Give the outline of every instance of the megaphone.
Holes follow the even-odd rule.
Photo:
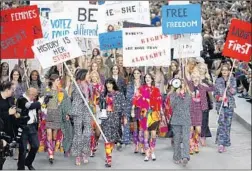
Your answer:
[[[107,113],[106,109],[102,109],[99,113],[99,118],[100,120],[104,120],[108,119]]]
[[[175,78],[170,81],[170,85],[171,85],[176,89],[181,88],[182,83],[180,79],[176,78]]]
[[[108,119],[106,108],[106,101],[107,100],[103,99],[101,101],[101,108],[99,114],[99,118],[100,120],[104,120]]]

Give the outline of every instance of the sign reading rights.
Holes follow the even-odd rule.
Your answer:
[[[115,32],[111,32],[99,34],[99,40],[100,46],[100,50],[108,50],[118,48],[122,48],[122,31],[113,31]]]
[[[72,26],[71,30],[72,30],[74,36],[88,38],[97,38],[98,36],[98,21],[97,23],[99,16],[98,10],[99,6],[97,5],[88,5],[84,2],[81,1],[77,3],[72,3],[65,7],[64,11],[70,14],[69,15],[65,17],[72,19]]]
[[[75,38],[70,38],[66,36],[61,38],[49,41],[43,42],[45,43],[35,46],[33,46],[32,49],[40,63],[41,63],[42,68],[45,69],[50,67],[64,62],[75,58],[84,55],[78,45],[77,40],[76,42]]]
[[[34,54],[32,51],[31,46],[33,46],[34,39],[41,38],[43,37],[40,21],[38,8],[35,4],[34,6],[28,6],[19,8],[3,10],[1,12],[0,37],[1,35],[1,59],[11,59],[34,58]]]
[[[148,27],[150,28],[144,27],[146,28],[124,28],[123,31],[123,53],[125,57],[123,61],[123,65],[126,67],[149,66],[169,66],[170,64],[171,59],[170,52],[170,37],[167,35],[163,35],[160,27]]]
[[[163,34],[175,34],[194,33],[201,33],[202,28],[201,19],[201,9],[200,4],[189,4],[187,5],[171,5],[163,6],[162,9],[162,24]]]
[[[252,24],[247,22],[242,21],[237,19],[232,19],[231,24],[224,47],[222,55],[225,56],[248,62],[251,60],[251,35],[251,30]]]

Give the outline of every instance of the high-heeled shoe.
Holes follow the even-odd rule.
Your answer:
[[[49,162],[52,166],[54,159],[53,158],[49,158]]]
[[[75,164],[78,166],[82,165],[81,164],[81,158],[80,157],[76,157]]]
[[[139,153],[139,149],[137,144],[135,147],[134,153],[136,154]]]
[[[155,161],[156,161],[156,157],[154,153],[152,153],[151,156],[152,160]]]
[[[88,159],[87,155],[83,154],[82,157],[84,165],[85,164],[87,164],[89,162]]]

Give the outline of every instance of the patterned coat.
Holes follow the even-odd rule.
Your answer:
[[[109,143],[110,142],[116,142],[121,140],[120,133],[121,122],[120,117],[121,116],[125,115],[126,100],[125,99],[124,95],[120,92],[116,91],[118,92],[108,93],[106,97],[104,95],[100,98],[102,98],[100,101],[106,100],[107,113],[108,119],[104,120],[102,120],[101,127]],[[111,97],[111,104],[108,104],[107,98],[110,97]],[[112,111],[110,112],[108,111],[112,104]],[[102,109],[102,106],[99,107]]]
[[[64,89],[64,96],[63,100],[60,105],[59,108],[60,112],[60,116],[61,130],[63,134],[63,140],[62,144],[63,144],[64,151],[69,151],[71,147],[73,139],[73,128],[70,120],[66,120],[66,115],[69,115],[71,111],[71,102],[69,97],[68,96],[67,92]]]
[[[178,94],[174,92],[170,96],[170,101],[172,109],[173,115],[172,114],[171,124],[173,125],[177,125],[190,126],[191,124],[190,114],[191,96],[187,93],[184,95]]]
[[[119,76],[116,83],[117,83],[117,85],[119,88],[120,92],[122,92],[125,97],[126,95],[126,86],[124,78],[123,78],[120,76]]]
[[[214,97],[217,99],[216,104],[216,110],[219,111],[221,105],[221,101],[218,101],[218,98],[223,96],[226,86],[225,88],[225,81],[223,77],[219,77],[221,78],[217,78],[215,84],[215,88],[216,86],[214,93]],[[227,99],[229,106],[229,108],[236,108],[236,105],[234,95],[236,94],[236,90],[237,86],[236,81],[234,77],[231,77],[230,82],[230,86],[227,90]]]

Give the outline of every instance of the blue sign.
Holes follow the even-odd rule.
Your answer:
[[[105,4],[105,0],[98,0],[98,5],[101,5]]]
[[[176,34],[195,33],[201,33],[202,28],[201,19],[201,8],[200,4],[189,4],[187,5],[171,5],[163,6],[162,9],[162,26],[163,34]]]
[[[103,33],[99,34],[99,36],[100,50],[108,50],[118,48],[122,48],[122,31],[114,31],[112,32]]]

